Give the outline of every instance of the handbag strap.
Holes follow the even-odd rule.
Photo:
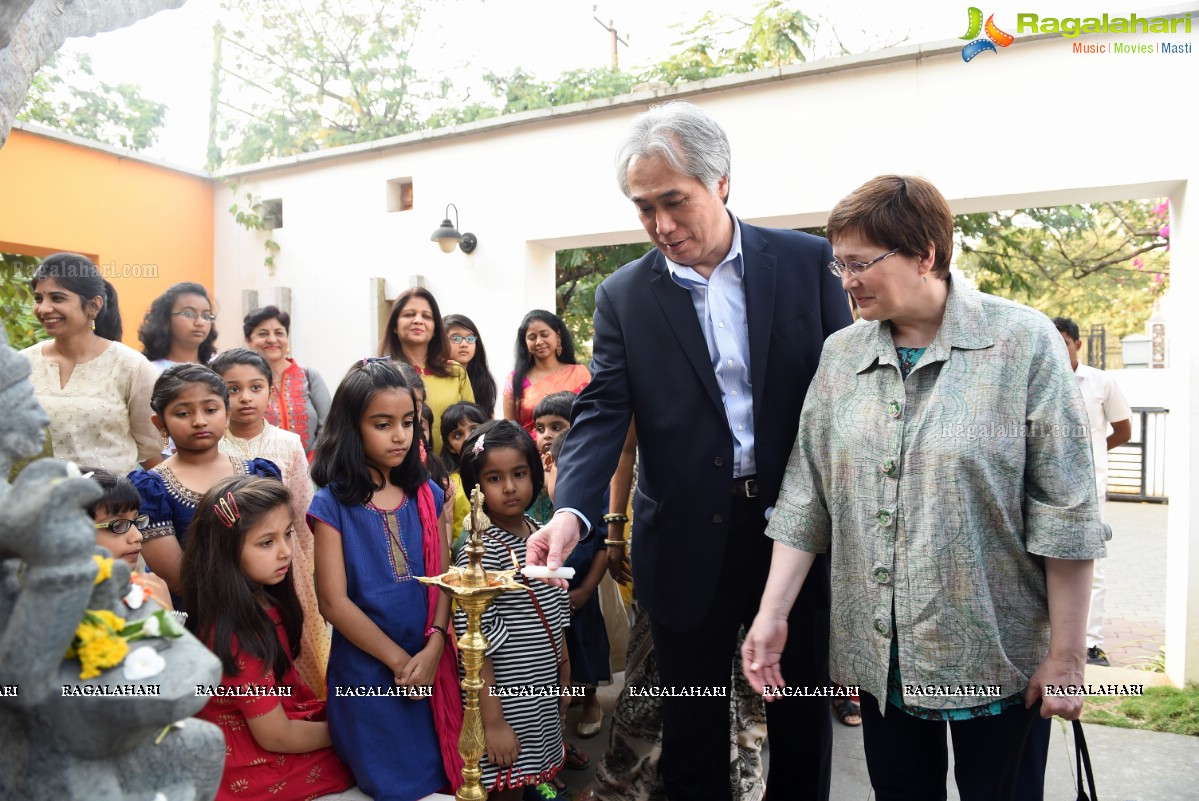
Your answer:
[[[995,798],[999,801],[1016,801],[1016,784],[1023,756],[1032,728],[1040,717],[1041,703],[1039,699],[1033,706],[1025,711],[1025,718],[1017,737],[1012,743],[1006,756]],[[1075,719],[1073,725],[1077,788],[1076,801],[1099,801],[1095,787],[1092,766],[1081,723]],[[1085,774],[1086,788],[1082,783]]]
[[[1091,761],[1084,734],[1082,724],[1077,720],[1072,720],[1076,760],[1076,773],[1078,784],[1078,801],[1098,801],[1098,796],[1095,787]],[[1084,790],[1082,784],[1083,773],[1084,767],[1089,797]]]
[[[554,635],[550,627],[546,616],[533,589],[529,587],[527,591],[555,653],[555,657],[558,663],[562,663],[558,640]],[[483,536],[495,541],[507,549],[515,569],[519,571],[521,567],[515,551],[511,546],[488,532],[483,532]]]

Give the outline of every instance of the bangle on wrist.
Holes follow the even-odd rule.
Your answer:
[[[448,636],[445,627],[435,625],[431,625],[425,632],[424,637],[425,635],[426,640],[435,633],[439,633],[448,640]]]
[[[601,517],[604,523],[627,523],[629,519],[627,515],[623,514],[606,514]]]
[[[607,546],[617,546],[624,547],[628,545],[628,541],[623,539],[605,539],[603,543]]]

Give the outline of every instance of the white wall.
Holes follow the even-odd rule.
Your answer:
[[[1019,36],[1011,47],[962,62],[959,42],[909,48],[712,81],[667,96],[686,97],[704,106],[726,126],[734,149],[730,207],[748,221],[790,226],[821,224],[837,199],[880,172],[916,173],[935,182],[957,213],[1110,199],[1172,197],[1172,289],[1184,309],[1198,297],[1188,187],[1199,171],[1187,108],[1193,106],[1199,55],[1084,55],[1072,53],[1072,39]],[[647,94],[504,118],[433,135],[413,136],[296,159],[288,166],[242,171],[237,177],[260,197],[283,197],[285,226],[275,234],[282,247],[273,279],[262,269],[260,238],[237,227],[225,210],[233,200],[227,189],[216,193],[216,295],[224,310],[238,309],[241,288],[293,287],[293,349],[302,363],[320,369],[334,385],[349,362],[372,352],[368,280],[385,275],[392,296],[421,273],[446,313],[463,312],[479,323],[498,379],[509,370],[516,323],[528,309],[553,307],[553,252],[556,248],[646,240],[631,207],[616,189],[611,157],[628,120],[656,98]],[[1182,446],[1171,450],[1169,617],[1167,643],[1171,678],[1199,680],[1199,559],[1187,559],[1199,546],[1199,477],[1199,364],[1191,356],[1197,333],[1194,316],[1173,318],[1171,436]],[[480,237],[476,253],[444,255],[427,239],[451,200],[459,208],[461,228]],[[400,213],[385,213],[385,180],[403,176],[415,179],[415,209]],[[1108,36],[1080,41],[1158,42],[1161,35]],[[222,348],[236,343],[234,328],[223,325]]]

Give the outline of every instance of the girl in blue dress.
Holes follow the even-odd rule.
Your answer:
[[[448,545],[438,532],[445,496],[421,463],[414,433],[417,425],[415,397],[397,367],[385,360],[367,359],[351,368],[337,389],[314,455],[312,475],[320,489],[308,512],[315,539],[317,594],[322,612],[334,628],[327,677],[328,720],[335,749],[352,770],[361,789],[376,801],[410,801],[459,784],[462,764],[457,745],[462,716],[456,654],[449,637],[450,605],[448,597],[417,582],[417,576],[441,574],[448,563]]]
[[[140,513],[149,516],[149,524],[143,532],[142,555],[148,567],[166,582],[173,597],[178,598],[180,583],[180,567],[187,534],[201,497],[222,479],[236,475],[251,475],[281,479],[280,471],[273,462],[263,459],[246,460],[221,454],[218,446],[226,430],[229,408],[228,392],[224,379],[207,367],[195,364],[180,364],[169,368],[156,380],[150,402],[153,423],[165,440],[169,437],[175,442],[175,453],[150,470],[130,472],[128,478],[136,488],[141,499]]]

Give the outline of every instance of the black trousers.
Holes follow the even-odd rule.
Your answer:
[[[722,565],[716,600],[695,629],[679,633],[650,620],[661,686],[670,689],[731,687],[731,668],[741,655],[735,652],[738,629],[743,625],[748,628],[757,612],[768,571],[773,541],[764,535],[765,521],[759,500],[734,497],[730,539]],[[729,766],[730,699],[726,697],[665,697],[662,705],[663,729],[660,769],[667,796],[673,801],[728,801],[731,797]],[[829,796],[832,737],[830,705],[827,697],[780,698],[766,704],[771,769],[767,784],[768,798],[801,801],[827,801]],[[789,618],[789,637],[781,662],[782,675],[789,686],[828,687],[828,563],[819,557]]]
[[[1028,715],[1034,714],[1020,705],[1008,709],[1001,715],[949,722],[920,719],[889,705],[885,717],[881,715],[876,698],[865,693],[861,696],[864,748],[870,778],[877,801],[945,801],[948,752],[945,729],[948,724],[953,743],[955,779],[962,801],[994,801],[1005,763],[1013,742],[1019,741]],[[1016,784],[1016,801],[1041,801],[1050,733],[1050,720],[1038,718],[1028,736]]]

